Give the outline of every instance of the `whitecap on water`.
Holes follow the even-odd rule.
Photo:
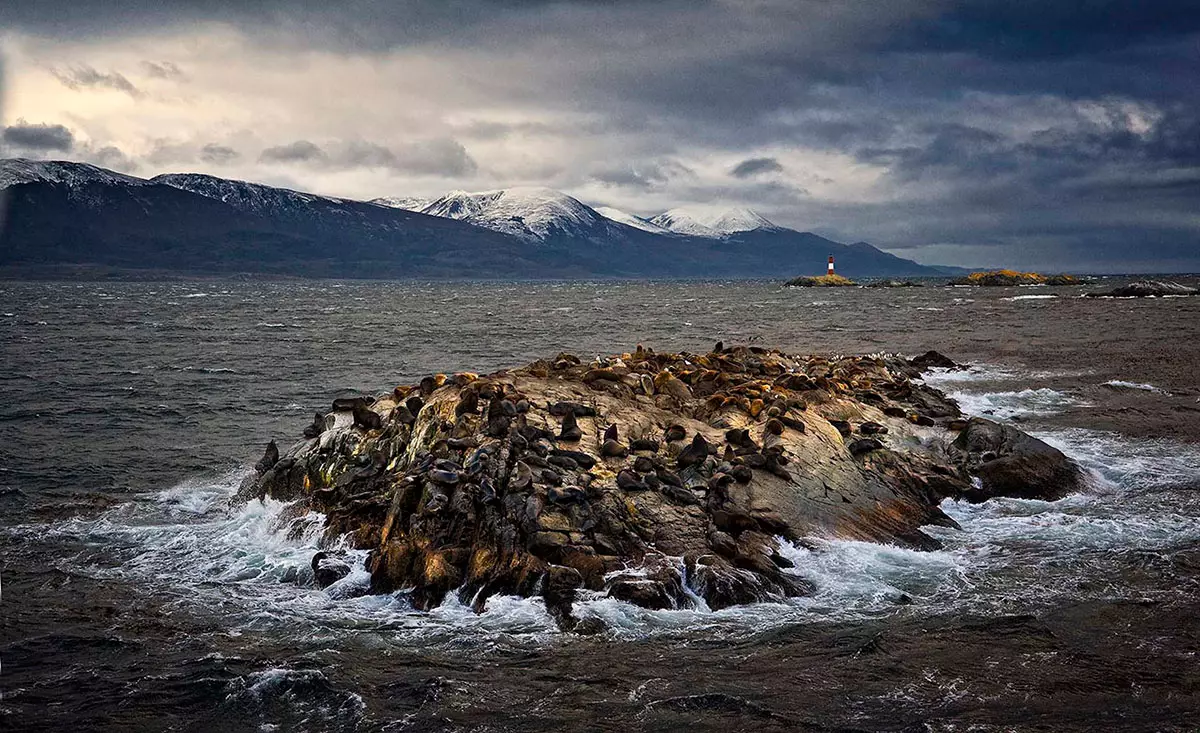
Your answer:
[[[260,731],[284,730],[355,729],[366,710],[366,705],[361,695],[337,689],[323,672],[317,669],[268,668],[230,681],[223,706],[240,718],[260,721]]]
[[[957,369],[938,367],[928,369],[921,375],[921,380],[931,386],[940,388],[944,385],[968,382],[1007,381],[1017,378],[1017,372],[1010,368],[996,365],[978,364],[964,369]]]
[[[1168,391],[1149,383],[1139,383],[1114,379],[1103,383],[1102,386],[1118,390],[1134,390],[1151,392],[1166,395],[1172,394]]]
[[[1035,432],[1036,436],[1072,457],[1086,468],[1093,471],[1109,484],[1125,489],[1140,489],[1200,483],[1200,446],[1165,440],[1133,439],[1115,433],[1078,428]]]
[[[964,413],[970,415],[994,417],[1003,420],[1018,418],[1052,415],[1083,404],[1080,400],[1057,390],[1044,388],[979,393],[964,391],[950,392],[948,396],[957,401]]]

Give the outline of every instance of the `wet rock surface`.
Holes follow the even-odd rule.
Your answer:
[[[237,495],[240,502],[270,497],[324,513],[329,537],[346,536],[355,547],[368,550],[372,592],[407,591],[416,608],[435,608],[451,593],[479,611],[494,594],[541,596],[560,626],[574,628],[573,604],[581,593],[604,594],[651,609],[705,606],[712,609],[807,594],[811,589],[780,554],[779,542],[808,536],[856,539],[930,550],[939,544],[919,529],[924,525],[954,525],[937,506],[947,496],[981,501],[996,495],[1054,499],[1080,488],[1080,470],[1060,452],[1012,427],[978,419],[965,421],[953,400],[914,379],[924,367],[954,362],[934,351],[910,362],[899,356],[841,357],[796,356],[757,347],[718,346],[706,354],[660,354],[644,348],[587,363],[568,353],[492,374],[435,375],[381,397],[340,399],[285,453],[271,446]],[[322,556],[312,563],[319,585],[335,582],[349,570]]]

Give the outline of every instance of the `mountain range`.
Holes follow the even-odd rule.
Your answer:
[[[368,201],[331,197],[200,174],[164,174],[146,180],[82,163],[12,159],[0,161],[0,274],[11,276],[51,274],[87,268],[135,272],[141,270],[204,274],[254,273],[283,275],[386,278],[771,277],[823,273],[827,256],[834,255],[840,273],[853,277],[943,275],[945,271],[891,255],[863,242],[848,245],[776,225],[749,209],[682,207],[646,219],[609,207],[593,207],[553,189],[521,187],[474,193],[455,191],[435,199],[381,198]]]

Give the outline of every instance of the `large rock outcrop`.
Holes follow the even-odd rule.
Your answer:
[[[997,426],[998,439],[977,438],[987,421],[965,421],[952,400],[913,379],[921,368],[898,357],[800,357],[760,348],[721,348],[705,354],[661,354],[645,349],[587,363],[567,354],[489,375],[432,376],[381,397],[342,399],[305,429],[305,438],[281,454],[272,446],[238,494],[242,502],[268,496],[325,514],[329,537],[348,536],[357,547],[371,549],[368,565],[374,592],[408,591],[416,608],[434,608],[451,592],[480,610],[492,594],[540,595],[562,625],[573,627],[572,604],[580,592],[604,593],[651,609],[705,605],[712,608],[805,594],[810,589],[780,551],[779,538],[849,538],[927,548],[938,546],[920,527],[954,524],[937,506],[946,497],[980,498],[973,471],[993,495],[1061,494],[1050,465],[1074,467],[1066,458],[1032,451],[1015,428]]]
[[[1000,424],[981,418],[971,418],[951,445],[952,454],[977,478],[976,486],[961,495],[971,502],[981,502],[999,496],[1029,499],[1055,500],[1080,490],[1083,480],[1082,470],[1056,448],[1009,425]]]

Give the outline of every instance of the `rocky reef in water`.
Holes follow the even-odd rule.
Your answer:
[[[839,275],[834,274],[830,274],[818,276],[799,276],[788,281],[786,285],[792,287],[841,287],[856,286],[859,284],[854,281]]]
[[[1033,272],[1023,272],[1006,269],[993,271],[981,272],[975,272],[951,282],[951,285],[986,286],[1008,286],[1031,285],[1066,286],[1080,284],[1080,280],[1075,276],[1062,274],[1048,276]]]
[[[237,496],[242,503],[268,497],[293,503],[286,516],[322,512],[330,547],[338,537],[368,551],[372,593],[406,592],[417,609],[435,608],[451,593],[480,611],[493,594],[540,596],[563,628],[576,628],[573,604],[581,594],[605,595],[652,609],[706,606],[711,609],[808,594],[812,589],[781,552],[781,542],[813,537],[847,538],[927,549],[939,546],[921,527],[955,525],[938,507],[947,496],[977,502],[999,495],[1055,499],[1081,488],[1082,471],[1058,450],[1009,426],[962,416],[955,402],[918,380],[922,368],[956,365],[935,351],[910,360],[897,356],[799,356],[757,347],[716,348],[707,353],[659,353],[644,349],[587,362],[567,353],[485,376],[467,373],[430,376],[385,395],[337,400],[304,431],[304,438],[281,454],[273,441]],[[325,586],[350,570],[330,551],[312,559],[317,583]]]
[[[900,288],[925,287],[920,283],[909,280],[876,280],[867,283],[864,287],[871,288]]]
[[[1086,293],[1086,297],[1155,297],[1196,295],[1200,290],[1171,281],[1142,280],[1114,288],[1108,291]]]

